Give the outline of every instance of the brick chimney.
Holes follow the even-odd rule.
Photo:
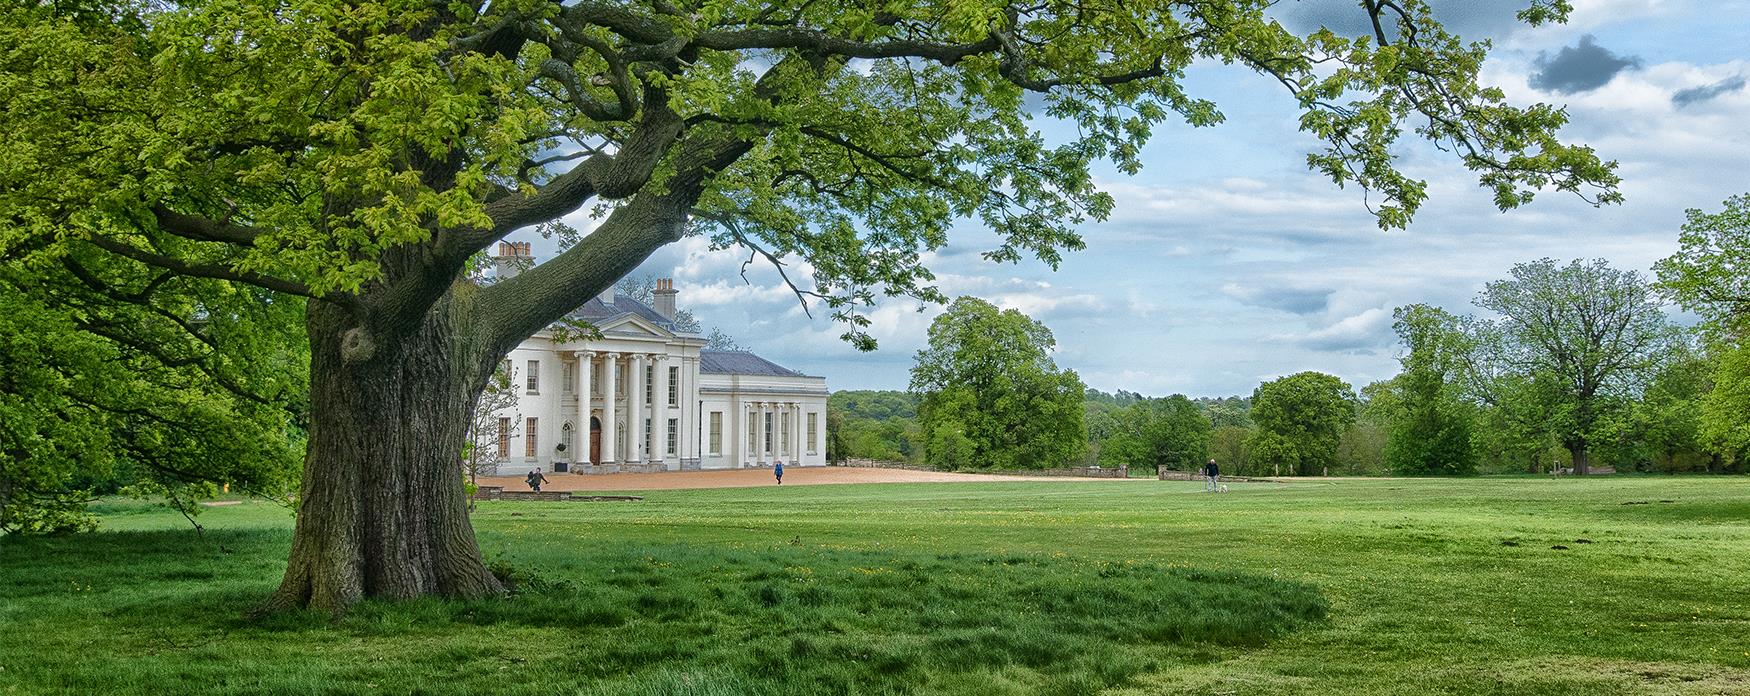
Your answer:
[[[502,280],[514,277],[521,271],[533,266],[534,260],[529,242],[499,242],[497,253],[493,260],[494,274],[497,279]]]
[[[676,297],[678,293],[673,287],[673,279],[663,278],[657,280],[654,292],[654,305],[653,309],[667,319],[672,321],[676,314]]]

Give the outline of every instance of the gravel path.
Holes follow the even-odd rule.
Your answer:
[[[543,491],[604,491],[750,487],[775,485],[771,469],[741,469],[737,470],[581,475],[547,473]],[[870,468],[823,467],[786,467],[783,485],[815,485],[918,482],[943,483],[1015,481],[1105,481],[1120,482],[1126,479],[1106,479],[996,475]],[[479,478],[479,484],[503,486],[507,491],[528,489],[522,476]]]

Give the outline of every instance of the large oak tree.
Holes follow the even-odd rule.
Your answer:
[[[1514,265],[1509,278],[1489,283],[1473,302],[1499,317],[1467,320],[1467,340],[1472,350],[1464,370],[1475,394],[1488,406],[1532,423],[1555,438],[1569,452],[1574,472],[1589,473],[1591,448],[1606,414],[1635,398],[1669,355],[1675,335],[1651,287],[1638,272],[1613,269],[1604,260],[1574,260],[1563,266],[1548,258]]]
[[[689,233],[707,234],[716,246],[811,269],[799,288],[849,325],[848,341],[871,348],[866,309],[883,295],[942,300],[923,261],[957,220],[974,218],[995,233],[989,259],[1058,258],[1082,245],[1076,227],[1112,209],[1088,172],[1101,159],[1133,173],[1150,132],[1168,117],[1208,126],[1222,120],[1216,106],[1185,91],[1184,72],[1199,61],[1243,65],[1299,101],[1302,128],[1323,143],[1308,164],[1338,183],[1371,189],[1381,225],[1401,228],[1423,200],[1425,185],[1395,169],[1394,146],[1408,130],[1453,152],[1508,209],[1552,188],[1615,201],[1614,165],[1555,138],[1566,117],[1556,106],[1515,107],[1477,78],[1487,46],[1462,42],[1439,26],[1425,0],[1362,0],[1354,10],[1373,20],[1367,36],[1297,35],[1270,19],[1268,0],[885,0],[881,2],[752,2],[744,0],[391,0],[189,1],[55,0],[0,8],[0,221],[0,254],[53,284],[70,282],[62,261],[114,273],[213,283],[212,294],[265,291],[301,309],[309,346],[309,427],[298,519],[289,566],[273,604],[340,610],[363,597],[480,596],[501,590],[478,556],[457,473],[471,402],[507,350],[628,272],[655,250]],[[507,281],[483,287],[468,281],[468,266],[500,237],[589,208],[600,223],[563,253]],[[1567,1],[1529,0],[1520,18],[1534,25],[1564,18]],[[1053,143],[1040,135],[1038,115],[1072,124],[1073,138]],[[122,303],[141,289],[96,277]],[[238,359],[235,346],[215,339],[210,354]]]

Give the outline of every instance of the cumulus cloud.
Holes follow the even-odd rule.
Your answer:
[[[1538,89],[1566,94],[1572,94],[1596,89],[1608,83],[1620,72],[1641,65],[1639,57],[1619,55],[1597,44],[1593,35],[1583,35],[1576,45],[1563,47],[1553,55],[1541,54],[1536,63],[1538,70],[1531,75],[1530,85]]]
[[[1477,39],[1501,36],[1519,25],[1515,14],[1525,6],[1525,0],[1431,0],[1434,17],[1449,30],[1467,39]],[[1295,0],[1276,5],[1271,12],[1290,29],[1302,33],[1308,33],[1325,26],[1338,34],[1352,36],[1372,35],[1373,29],[1367,13],[1353,0]],[[1395,22],[1391,32],[1395,35]]]
[[[1341,319],[1327,326],[1302,334],[1287,334],[1280,338],[1305,347],[1326,351],[1352,351],[1386,346],[1391,342],[1390,328],[1392,321],[1392,310],[1385,308],[1376,307]]]
[[[1503,214],[1452,155],[1408,142],[1399,150],[1407,174],[1428,181],[1430,198],[1408,231],[1380,232],[1364,208],[1362,194],[1305,171],[1303,154],[1317,144],[1294,128],[1292,105],[1258,91],[1221,92],[1228,125],[1203,131],[1167,124],[1143,154],[1150,166],[1136,179],[1097,169],[1098,185],[1117,199],[1111,220],[1081,227],[1089,248],[1066,256],[1060,272],[1033,262],[997,266],[978,257],[995,239],[973,221],[955,227],[951,246],[925,256],[946,295],[975,295],[1045,320],[1058,339],[1057,361],[1100,389],[1205,395],[1250,393],[1260,380],[1311,369],[1334,374],[1358,386],[1396,373],[1390,308],[1422,301],[1464,314],[1483,283],[1503,277],[1513,263],[1538,258],[1605,257],[1618,267],[1640,269],[1673,252],[1684,208],[1711,208],[1746,186],[1739,173],[1750,155],[1742,124],[1750,117],[1750,78],[1749,60],[1741,52],[1668,42],[1654,62],[1651,48],[1671,26],[1686,26],[1702,35],[1731,33],[1717,21],[1697,28],[1685,16],[1728,17],[1728,11],[1657,0],[1577,0],[1573,25],[1512,31],[1485,65],[1484,81],[1504,88],[1513,104],[1561,103],[1573,119],[1562,138],[1587,144],[1620,163],[1627,203],[1596,210],[1572,195],[1546,191],[1530,206]],[[637,273],[675,276],[685,305],[770,360],[826,378],[832,388],[904,388],[913,356],[941,308],[892,297],[870,313],[880,351],[860,354],[837,338],[846,329],[821,315],[804,316],[768,264],[749,266],[747,283],[738,275],[746,254],[712,251],[696,237],[658,251]],[[1599,43],[1581,36],[1596,30],[1617,62],[1644,51],[1650,59],[1632,69],[1621,67],[1590,90],[1566,92],[1574,82],[1534,83],[1567,53]],[[1359,15],[1356,0],[1282,1],[1272,13],[1319,6],[1344,16]],[[1227,90],[1236,68],[1193,69],[1192,87]],[[1475,13],[1508,16],[1526,0],[1477,0]],[[1443,0],[1435,8],[1444,16],[1465,3]]]
[[[1673,93],[1671,100],[1676,107],[1681,108],[1694,104],[1707,101],[1728,93],[1739,91],[1746,86],[1746,77],[1742,75],[1735,75],[1710,84],[1679,90]]]
[[[1222,286],[1221,290],[1223,294],[1250,305],[1299,314],[1311,314],[1323,311],[1327,308],[1332,291],[1328,288],[1297,287],[1273,283],[1258,284],[1231,282]]]

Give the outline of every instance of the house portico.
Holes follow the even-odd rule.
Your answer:
[[[547,472],[600,473],[669,471],[755,467],[824,465],[826,380],[795,372],[747,352],[709,350],[703,337],[679,329],[674,322],[675,294],[671,281],[658,281],[654,307],[611,290],[591,299],[567,319],[595,330],[588,332],[556,326],[528,338],[509,354],[505,367],[514,377],[516,404],[498,411],[497,474],[515,476],[538,467]]]

